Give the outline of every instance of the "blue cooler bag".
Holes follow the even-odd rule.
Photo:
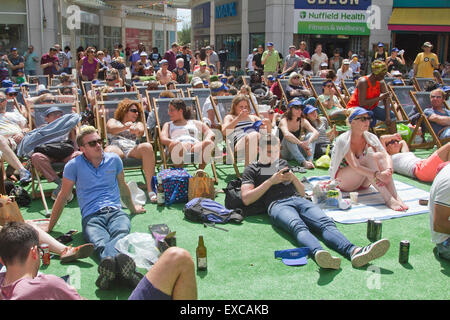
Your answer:
[[[165,204],[170,205],[174,203],[188,203],[188,192],[189,180],[192,176],[183,168],[173,168],[171,169],[165,169],[158,173],[158,175],[161,179],[164,190],[165,198]]]

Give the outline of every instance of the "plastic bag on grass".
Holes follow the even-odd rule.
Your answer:
[[[152,265],[156,262],[161,254],[155,245],[155,240],[152,235],[144,233],[132,233],[121,239],[116,243],[115,248],[120,252],[126,254],[132,258],[135,262],[138,268],[150,269]]]

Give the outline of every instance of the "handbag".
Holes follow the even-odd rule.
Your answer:
[[[39,146],[34,149],[34,152],[38,152],[43,154],[57,161],[62,161],[69,156],[74,152],[74,147],[71,141],[62,141],[60,142],[55,142],[51,143],[43,144]]]
[[[17,203],[14,197],[9,197],[4,195],[0,195],[0,226],[4,226],[6,223],[11,222],[24,222],[24,220]]]
[[[215,195],[214,180],[203,170],[198,170],[193,177],[189,179],[188,194],[188,200],[190,201],[195,198],[208,198],[213,200],[215,199]]]

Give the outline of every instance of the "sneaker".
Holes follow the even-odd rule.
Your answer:
[[[24,169],[23,170],[21,169],[19,173],[20,173],[20,181],[19,181],[22,186],[29,184],[32,180],[32,178],[31,174],[28,170]]]
[[[88,257],[93,253],[94,249],[94,248],[93,244],[89,243],[74,248],[71,246],[66,247],[66,248],[62,253],[60,257],[61,264],[62,263],[66,263],[79,259],[87,258]]]
[[[98,270],[99,276],[97,280],[96,281],[96,285],[99,289],[106,290],[110,288],[112,283],[116,278],[116,262],[114,258],[112,257],[107,257],[103,259],[99,265]]]
[[[142,278],[144,276],[136,271],[136,265],[133,259],[127,255],[120,252],[115,258],[117,265],[117,275],[121,277],[124,281],[130,285],[128,286],[135,288]]]
[[[330,253],[324,250],[318,250],[315,254],[314,258],[319,267],[327,269],[333,269],[338,270],[340,267],[341,259],[337,257],[333,257]]]
[[[51,197],[51,199],[55,201],[56,201],[58,195],[60,191],[60,187],[58,187],[52,192]],[[69,196],[68,197],[67,202],[71,202],[74,198],[73,192],[70,192]]]
[[[356,253],[352,255],[351,260],[353,267],[358,268],[363,266],[367,264],[371,261],[378,258],[382,257],[388,250],[390,246],[390,243],[388,239],[381,239],[369,245],[364,247]]]

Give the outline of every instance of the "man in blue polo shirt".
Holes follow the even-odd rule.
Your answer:
[[[127,214],[121,210],[121,199],[132,214],[140,214],[146,212],[142,206],[133,204],[130,191],[125,181],[122,161],[115,153],[103,153],[102,140],[94,127],[87,126],[82,129],[77,137],[77,144],[83,154],[73,159],[66,164],[61,189],[54,204],[48,228],[48,232],[52,230],[61,215],[64,205],[74,186],[76,186],[77,198],[81,209],[83,233],[86,242],[92,243],[101,260],[98,270],[100,274],[95,284],[101,289],[108,289],[116,278],[125,280],[133,289],[143,276],[136,272],[135,262],[127,255],[119,253],[115,247],[116,242],[130,233],[130,220]]]

